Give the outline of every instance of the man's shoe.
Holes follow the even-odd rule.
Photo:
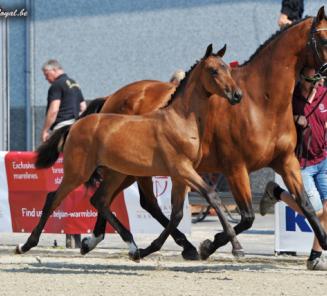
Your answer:
[[[267,183],[265,190],[260,202],[259,207],[260,214],[263,216],[266,215],[270,208],[271,209],[273,207],[278,200],[275,197],[273,193],[275,188],[278,186],[275,182],[274,182],[271,181]]]
[[[327,269],[327,262],[324,256],[320,256],[322,257],[315,258],[314,260],[307,260],[307,269],[310,270],[315,270],[326,271]]]

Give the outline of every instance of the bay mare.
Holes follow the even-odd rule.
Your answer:
[[[282,176],[284,182],[311,225],[322,247],[327,249],[327,237],[308,200],[303,187],[299,164],[294,153],[296,142],[296,134],[291,107],[292,93],[300,71],[304,66],[319,67],[327,62],[327,23],[324,7],[321,7],[315,18],[310,17],[300,21],[283,30],[278,32],[257,49],[253,56],[245,63],[232,71],[232,75],[243,91],[243,99],[241,103],[233,107],[220,100],[210,100],[209,112],[207,122],[207,127],[210,132],[205,131],[203,146],[203,159],[197,168],[197,172],[221,172],[226,176],[230,187],[241,214],[241,222],[234,227],[237,234],[251,227],[254,219],[249,178],[249,173],[264,167],[271,167]],[[101,112],[124,112],[130,114],[138,114],[149,111],[149,106],[157,107],[165,105],[174,89],[169,83],[154,82],[138,82],[119,90],[104,102]],[[160,212],[153,193],[151,180],[146,178],[137,178],[140,191],[141,205],[160,221],[164,225],[168,223]],[[99,215],[92,237],[83,240],[81,252],[85,253],[94,248],[98,242],[103,239],[105,230],[105,220]],[[218,248],[226,244],[228,240],[226,233],[222,232],[215,235],[214,241],[207,240],[202,243],[200,249],[201,258],[205,259]],[[188,252],[188,244],[182,234],[174,232],[173,236],[176,242],[184,241],[183,256],[194,253]],[[153,88],[162,93],[161,97],[157,98],[153,106]],[[134,181],[135,177],[129,176],[124,183],[126,187]],[[123,96],[127,93],[128,97]]]
[[[91,199],[91,203],[99,212],[118,232],[129,246],[129,254],[132,259],[137,260],[161,248],[168,235],[177,227],[183,215],[183,205],[188,186],[204,195],[208,201],[214,208],[227,235],[233,246],[233,253],[242,252],[242,248],[236,237],[234,229],[230,226],[220,208],[220,202],[216,192],[204,182],[195,170],[202,157],[202,148],[201,144],[206,126],[206,118],[208,113],[209,99],[212,95],[217,95],[218,99],[227,98],[230,105],[237,103],[241,100],[241,93],[231,76],[229,68],[221,59],[225,52],[226,46],[221,49],[217,54],[212,54],[212,46],[209,45],[204,57],[190,69],[186,77],[174,94],[167,107],[143,116],[132,116],[113,114],[93,114],[80,119],[70,130],[64,146],[64,174],[62,182],[57,190],[49,193],[38,224],[31,234],[26,243],[17,247],[17,253],[23,253],[36,245],[45,223],[53,211],[70,192],[88,180],[97,167],[104,167],[106,171],[106,177]],[[171,176],[172,182],[172,209],[171,218],[167,226],[158,238],[147,249],[138,249],[131,234],[123,226],[111,211],[109,207],[116,191],[125,179],[127,175],[147,176],[160,175]]]

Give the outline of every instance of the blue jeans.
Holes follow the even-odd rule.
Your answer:
[[[311,203],[313,207],[316,212],[323,208],[323,201],[327,199],[327,158],[315,165],[308,166],[301,170],[303,181],[304,187],[307,193]]]

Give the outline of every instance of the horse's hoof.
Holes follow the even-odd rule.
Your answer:
[[[232,252],[232,253],[235,258],[240,258],[245,256],[244,250],[242,249],[236,249],[238,250],[233,249]]]
[[[20,244],[16,246],[15,250],[15,254],[23,254],[24,252],[22,250],[22,246],[24,245]]]
[[[140,255],[140,253],[138,249],[137,251],[133,253],[129,252],[129,259],[137,263],[139,263],[141,258]]]
[[[204,241],[200,244],[199,250],[200,254],[200,256],[201,260],[205,260],[213,253],[211,252],[210,252],[213,243],[208,239]]]
[[[195,248],[190,248],[188,249],[184,249],[182,253],[183,258],[186,260],[191,260],[193,261],[200,260],[200,256],[198,252]]]
[[[80,251],[81,255],[84,255],[88,253],[89,251],[90,253],[89,245],[88,247],[87,241],[90,239],[86,238],[83,238],[82,243],[81,241],[81,246]]]

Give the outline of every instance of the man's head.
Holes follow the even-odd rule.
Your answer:
[[[42,66],[42,70],[46,80],[50,83],[53,83],[56,79],[58,77],[64,73],[64,71],[62,67],[58,61],[54,59],[50,59]]]

